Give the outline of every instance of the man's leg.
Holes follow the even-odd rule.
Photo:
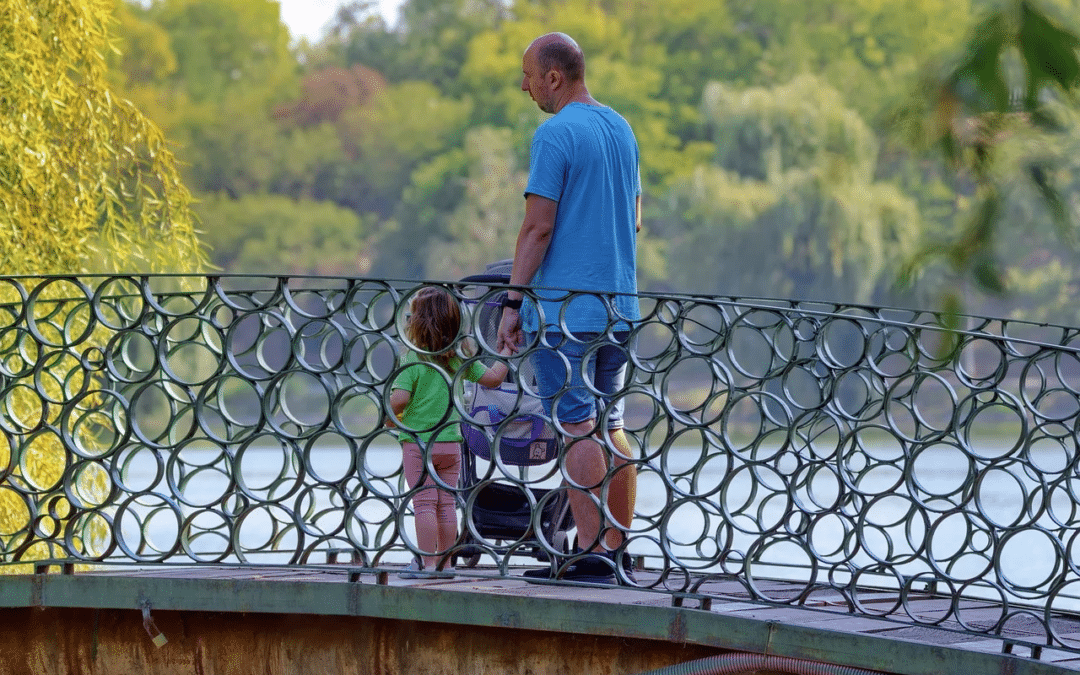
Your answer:
[[[637,466],[630,461],[630,446],[622,429],[615,429],[608,432],[611,445],[615,450],[610,472],[605,449],[592,438],[567,438],[567,473],[573,484],[589,489],[589,493],[574,488],[569,491],[570,506],[578,531],[578,543],[582,550],[615,550],[625,541],[625,534],[631,527],[636,502]],[[615,522],[613,527],[606,527],[604,545],[600,546],[598,537],[605,519],[596,504],[604,499],[602,485],[606,478],[607,484],[606,506]],[[573,437],[588,433],[595,427],[593,419],[582,423],[563,426]]]
[[[578,526],[578,544],[584,550],[613,550],[622,545],[631,526],[636,502],[637,466],[632,461],[630,444],[622,428],[625,404],[616,397],[625,386],[627,354],[617,345],[604,345],[590,355],[586,364],[585,375],[604,396],[601,402],[601,415],[608,429],[605,445],[589,442],[599,436],[595,417],[578,424],[563,424],[563,428],[576,439],[576,446],[569,446],[572,440],[568,438],[568,475],[575,484],[589,489],[596,502],[588,494],[575,490],[570,493],[571,508]],[[603,512],[597,510],[597,501],[604,505],[614,522],[610,522]],[[603,542],[596,541],[603,532]],[[580,361],[572,361],[576,369]],[[581,438],[590,434],[589,440]]]
[[[630,445],[622,428],[608,430],[608,440],[612,449],[612,468],[607,487],[607,505],[616,526],[607,530],[605,542],[607,548],[613,550],[625,542],[626,534],[631,529],[636,503],[637,465],[632,462]]]
[[[630,444],[623,429],[625,409],[625,400],[621,395],[625,387],[628,356],[625,347],[628,337],[627,333],[616,333],[613,341],[598,347],[589,369],[596,391],[600,392],[599,407],[601,425],[606,431],[604,454],[612,459],[607,463],[610,470],[606,479],[606,508],[612,521],[604,531],[604,545],[609,550],[613,550],[622,545],[632,524],[636,500],[637,466],[632,460]]]
[[[583,422],[561,425],[568,435],[564,437],[567,448],[565,458],[566,473],[572,485],[568,493],[570,507],[577,529],[578,546],[584,551],[602,550],[599,540],[603,515],[600,509],[601,487],[607,473],[607,465],[604,448],[592,437],[596,421],[591,419]]]
[[[586,340],[572,340],[552,331],[545,336],[549,348],[537,350],[532,356],[538,394],[543,402],[545,410],[561,430],[564,443],[563,472],[570,486],[567,492],[571,513],[577,528],[578,547],[587,551],[597,547],[603,515],[599,505],[600,490],[607,471],[605,451],[594,437],[596,427],[594,399],[585,387],[581,372]]]
[[[565,448],[563,471],[569,485],[568,499],[577,529],[577,545],[581,551],[603,554],[622,545],[633,518],[636,492],[636,465],[630,461],[630,447],[622,427],[623,404],[618,395],[623,391],[628,357],[624,347],[625,336],[613,343],[604,336],[593,334],[578,334],[569,339],[557,334],[548,334],[546,342],[554,349],[536,350],[534,358],[538,393],[544,401],[545,408],[562,429]],[[587,578],[604,583],[614,581],[612,562],[598,562],[595,557],[578,560],[566,570],[566,578]],[[611,429],[606,436],[597,427],[598,412],[603,425]],[[633,583],[632,572],[625,563],[623,567]],[[601,407],[597,408],[599,394]]]

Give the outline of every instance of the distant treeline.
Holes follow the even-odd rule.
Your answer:
[[[567,1],[407,0],[392,28],[363,0],[342,9],[330,31],[315,44],[293,42],[272,0],[118,0],[114,85],[158,122],[183,158],[214,263],[225,271],[453,279],[482,269],[487,261],[510,257],[523,213],[529,139],[545,116],[520,89],[522,52],[533,37],[553,29],[570,33],[586,52],[590,91],[630,120],[641,146],[645,212],[639,247],[643,289],[926,306],[959,282],[947,264],[919,268],[912,287],[896,286],[903,266],[927,246],[950,234],[973,203],[978,184],[921,149],[898,112],[927,108],[922,85],[960,58],[970,32],[993,4],[988,0],[572,0]],[[1075,323],[1077,267],[1058,239],[1037,190],[1003,179],[1009,200],[994,245],[1013,295],[990,302],[965,287],[966,309]],[[998,140],[1001,173],[1034,152],[1047,154],[1057,185],[1071,195],[1080,179],[1077,133],[1036,141],[1022,134]],[[1080,2],[1046,0],[1040,6],[1066,26],[1080,24]],[[1022,68],[1005,57],[1000,67],[1022,79]],[[1059,117],[1071,129],[1076,115],[1064,108]]]

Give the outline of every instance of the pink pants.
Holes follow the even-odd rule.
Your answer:
[[[424,480],[423,485],[433,486],[414,493],[413,500],[417,547],[423,555],[424,569],[435,569],[441,559],[440,553],[445,553],[458,539],[457,517],[454,494],[438,486],[430,472],[424,475],[424,454],[420,446],[412,442],[402,442],[404,475],[410,489],[415,488],[423,474]],[[431,463],[440,480],[446,485],[456,487],[459,481],[462,465],[460,442],[437,442],[429,445]]]

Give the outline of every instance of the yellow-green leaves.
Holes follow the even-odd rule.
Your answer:
[[[110,94],[105,56],[110,44],[108,30],[112,3],[108,0],[13,0],[0,6],[0,183],[0,267],[6,274],[103,271],[185,271],[201,269],[204,261],[188,205],[191,197],[180,181],[173,157],[160,131],[129,102]]]
[[[111,93],[106,58],[111,49],[109,34],[112,0],[8,0],[0,5],[0,269],[4,275],[63,273],[200,271],[206,262],[189,205],[191,197],[180,180],[176,162],[161,132],[128,101]],[[72,389],[80,367],[64,336],[49,335],[38,341],[22,331],[9,330],[0,341],[9,375],[5,380],[0,402],[17,425],[6,429],[0,447],[0,463],[6,475],[35,489],[26,501],[0,483],[0,538],[11,559],[30,560],[52,556],[46,545],[35,543],[31,526],[51,537],[73,512],[74,501],[90,505],[107,483],[103,470],[79,473],[68,487],[62,479],[71,457],[59,434],[60,416],[76,394]],[[49,315],[52,324],[76,332],[89,331],[89,344],[96,340],[87,302],[53,301],[80,295],[73,281],[46,282],[26,310],[29,321]],[[89,449],[109,430],[102,424],[80,430],[72,437]],[[81,382],[74,388],[84,393],[76,407],[98,405],[97,383]],[[91,548],[99,544],[103,529],[90,527],[76,536],[79,545]],[[0,301],[18,303],[26,300],[13,285],[3,285]],[[43,367],[19,369],[13,355],[42,362]],[[47,508],[50,516],[38,522],[37,513]]]

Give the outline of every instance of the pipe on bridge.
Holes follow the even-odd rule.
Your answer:
[[[785,675],[880,675],[880,671],[875,671],[852,667],[763,654],[737,653],[729,653],[678,664],[649,671],[639,675],[753,675],[757,673],[775,673]]]

